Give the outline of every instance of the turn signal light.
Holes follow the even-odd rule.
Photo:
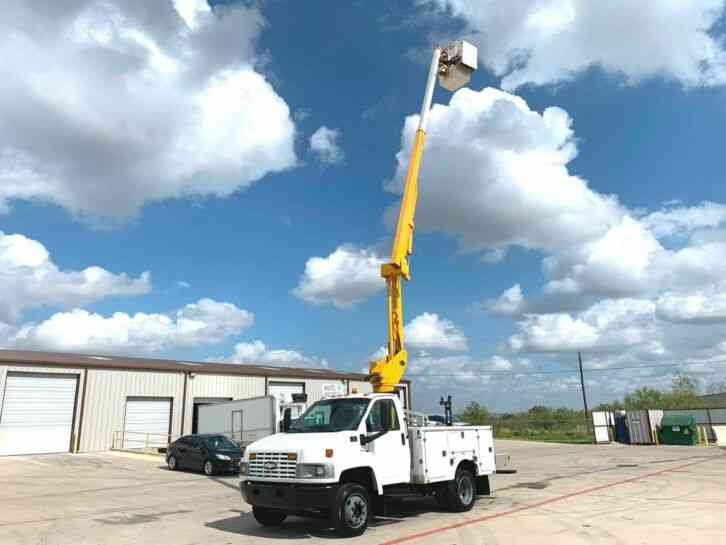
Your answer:
[[[327,449],[326,448],[325,453],[326,458],[332,458],[334,453],[333,449]]]
[[[250,453],[249,456],[249,460],[255,460],[256,458],[256,453]]]
[[[297,460],[297,453],[288,453],[287,455],[287,459],[290,460]]]

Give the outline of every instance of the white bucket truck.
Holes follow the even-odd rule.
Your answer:
[[[252,507],[256,521],[266,526],[280,525],[288,515],[328,517],[340,535],[358,536],[365,531],[374,512],[382,510],[385,496],[434,495],[441,506],[453,511],[467,511],[474,505],[477,495],[490,493],[489,476],[496,472],[492,431],[490,426],[443,426],[421,427],[408,426],[399,397],[394,394],[366,394],[324,399],[313,404],[287,432],[266,437],[248,446],[241,464],[241,494]]]

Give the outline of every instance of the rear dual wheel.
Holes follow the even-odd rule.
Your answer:
[[[446,483],[437,491],[436,498],[439,506],[445,509],[456,512],[462,512],[469,511],[474,505],[476,498],[476,482],[472,473],[469,470],[459,469],[456,474],[455,479]]]

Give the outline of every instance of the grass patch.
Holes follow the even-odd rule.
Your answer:
[[[547,432],[539,430],[529,430],[513,432],[511,431],[502,431],[498,432],[495,430],[495,439],[514,439],[544,442],[574,444],[592,444],[593,440],[592,435],[575,432],[559,432],[555,431]]]

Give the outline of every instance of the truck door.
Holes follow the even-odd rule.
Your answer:
[[[374,461],[374,468],[379,484],[385,485],[408,482],[410,481],[410,450],[401,417],[398,413],[395,403],[390,399],[379,399],[374,402],[366,420],[366,433],[377,433],[387,428],[388,432],[366,446],[372,452]]]

